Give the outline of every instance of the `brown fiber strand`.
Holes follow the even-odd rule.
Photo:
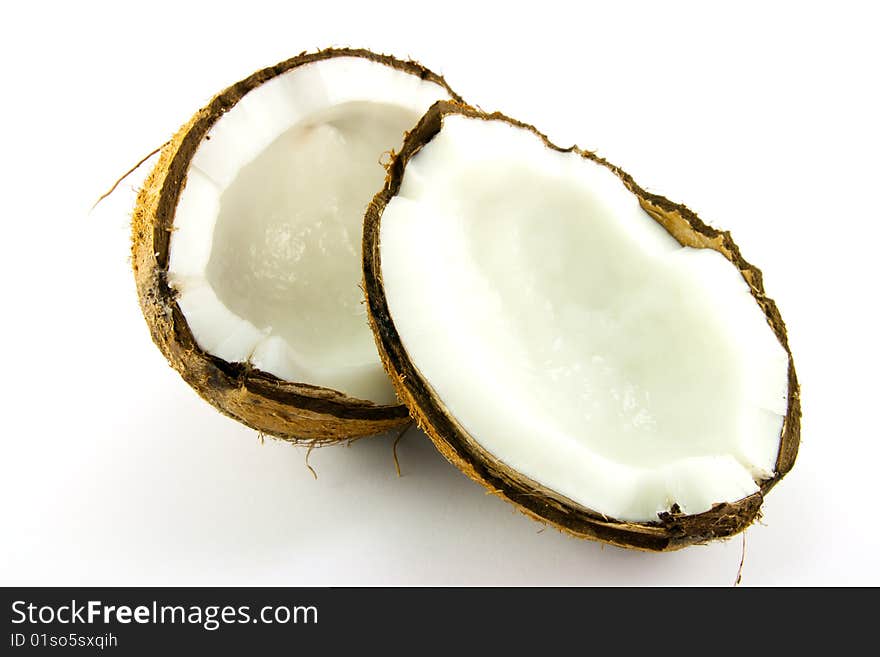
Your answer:
[[[397,451],[398,444],[403,437],[414,425],[414,424],[411,420],[410,423],[401,429],[395,439],[392,446],[392,454],[398,478],[402,476]]]
[[[120,183],[137,170],[148,160],[162,150],[169,142],[166,141],[141,159],[131,168],[115,181],[111,187],[97,199],[89,211],[96,209],[97,205],[114,193]]]
[[[746,531],[743,531],[741,535],[742,537],[742,541],[741,558],[738,569],[736,580],[735,579],[734,587],[738,586],[741,582],[743,573],[744,563],[746,555]]]
[[[314,468],[310,465],[309,461],[310,455],[315,446],[315,440],[309,446],[306,453],[305,460],[305,464],[306,466],[313,476],[316,481],[318,478],[317,474]]]

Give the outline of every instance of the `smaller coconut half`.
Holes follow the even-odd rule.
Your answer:
[[[765,295],[761,272],[744,259],[729,233],[707,226],[690,209],[643,190],[622,170],[590,152],[556,146],[534,128],[500,114],[487,114],[455,102],[438,102],[427,112],[390,165],[385,187],[373,200],[364,223],[363,266],[370,317],[383,361],[401,399],[444,456],[465,473],[530,516],[575,535],[625,547],[663,551],[730,536],[745,529],[758,515],[765,494],[792,468],[799,447],[801,399],[784,323],[774,302]]]
[[[408,422],[408,411],[397,399],[380,362],[368,323],[361,288],[361,236],[364,210],[384,179],[383,157],[400,146],[405,134],[437,99],[459,99],[442,78],[416,63],[362,50],[343,48],[303,54],[256,73],[222,91],[192,117],[166,145],[137,198],[132,225],[132,262],[140,303],[154,342],[187,383],[221,412],[261,432],[287,440],[322,444],[379,433]]]

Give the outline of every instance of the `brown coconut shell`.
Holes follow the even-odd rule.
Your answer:
[[[761,272],[745,260],[728,232],[716,230],[702,222],[692,211],[661,196],[646,192],[625,172],[595,154],[575,147],[560,149],[535,128],[498,113],[488,114],[459,103],[441,101],[434,104],[407,138],[400,152],[389,164],[385,187],[376,195],[365,216],[363,250],[365,283],[370,319],[384,365],[392,380],[399,398],[408,406],[415,420],[452,464],[494,494],[515,505],[523,513],[572,535],[628,548],[663,552],[740,533],[758,517],[765,494],[793,467],[800,441],[800,393],[784,323],[774,301],[765,295]],[[390,314],[382,282],[379,230],[384,207],[399,190],[408,161],[441,130],[444,116],[459,115],[486,121],[502,121],[535,134],[552,150],[575,153],[612,170],[638,199],[644,210],[684,246],[713,249],[724,255],[741,273],[779,341],[789,354],[789,385],[788,406],[781,435],[775,476],[760,483],[760,491],[735,503],[719,504],[701,514],[685,515],[676,506],[653,522],[624,522],[588,509],[514,470],[491,455],[456,420],[412,362],[403,344]]]
[[[170,235],[174,229],[174,215],[192,157],[213,124],[248,92],[275,77],[300,66],[336,57],[361,57],[411,74],[440,85],[454,98],[459,99],[442,77],[416,63],[359,49],[342,48],[302,54],[255,73],[221,92],[191,118],[162,149],[157,163],[138,194],[132,220],[132,264],[141,307],[153,339],[170,364],[196,392],[223,413],[262,433],[290,441],[320,445],[380,433],[407,423],[410,417],[404,405],[380,405],[350,397],[340,392],[303,383],[289,382],[242,363],[230,363],[204,352],[195,341],[167,280]]]

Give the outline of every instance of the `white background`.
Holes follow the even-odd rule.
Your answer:
[[[689,205],[714,226],[731,229],[745,256],[763,268],[769,293],[781,305],[803,387],[803,444],[795,470],[766,499],[764,521],[748,531],[743,584],[880,584],[877,482],[880,454],[876,419],[878,184],[878,17],[867,3],[736,3],[726,12],[713,3],[479,3],[283,2],[273,5],[252,1],[231,3],[14,3],[5,7],[0,25],[2,230],[3,427],[0,460],[0,584],[319,584],[733,584],[740,561],[741,539],[660,555],[631,552],[569,538],[520,515],[446,464],[423,435],[413,430],[399,445],[403,478],[395,476],[389,436],[312,452],[317,481],[304,466],[305,449],[268,441],[214,411],[183,383],[152,344],[138,307],[128,260],[128,216],[138,175],[89,216],[89,206],[124,170],[163,141],[215,92],[256,70],[308,49],[347,44],[412,57],[441,73],[466,100],[535,123],[557,143],[593,148],[631,173],[643,186]]]

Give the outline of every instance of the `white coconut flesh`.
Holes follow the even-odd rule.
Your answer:
[[[653,521],[676,504],[685,514],[704,512],[717,503],[734,502],[758,491],[758,482],[773,475],[787,403],[788,358],[738,270],[715,250],[684,248],[641,208],[636,197],[607,169],[576,154],[550,150],[532,132],[501,122],[446,115],[441,131],[408,162],[399,192],[385,207],[380,226],[381,272],[389,311],[406,353],[444,408],[483,449],[515,471],[589,509],[624,521]]]
[[[404,134],[435,100],[450,98],[444,87],[397,69],[359,57],[337,57],[299,66],[253,89],[213,125],[193,156],[175,214],[167,275],[196,343],[206,352],[229,362],[245,362],[285,380],[325,387],[380,404],[397,403],[381,364],[369,326],[360,287],[362,222],[365,209],[384,180],[383,153],[400,147]]]

